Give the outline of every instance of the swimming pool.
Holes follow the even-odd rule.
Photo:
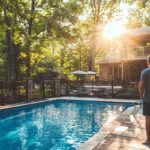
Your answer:
[[[0,125],[0,149],[11,150],[73,150],[79,148],[80,144],[87,140],[91,137],[102,128],[105,123],[114,117],[119,113],[121,109],[125,109],[134,104],[128,103],[122,103],[104,102],[88,101],[60,100],[57,100],[46,103],[42,103],[36,106],[14,108],[7,111],[0,112],[0,118],[1,116]]]

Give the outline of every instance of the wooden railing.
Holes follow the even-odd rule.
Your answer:
[[[129,59],[133,60],[131,59],[146,58],[149,54],[150,56],[150,46],[138,46],[140,47],[131,48],[122,50],[121,48],[119,51],[117,51],[113,49],[110,51],[109,52],[105,58],[100,62],[102,63],[106,63],[107,61],[107,63],[111,62],[109,63],[114,62],[120,62],[124,59]]]
[[[146,47],[137,47],[134,49],[135,55],[135,56],[139,57],[137,56],[146,56],[150,55],[150,47],[148,46],[144,46]]]

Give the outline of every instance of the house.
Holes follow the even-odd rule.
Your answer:
[[[100,77],[105,80],[108,80],[113,78],[115,80],[126,81],[130,81],[134,82],[139,81],[140,75],[141,70],[145,68],[146,68],[146,59],[149,54],[150,56],[150,27],[145,27],[143,28],[129,29],[127,30],[120,36],[119,41],[119,46],[115,47],[112,46],[107,53],[105,58],[99,62],[100,72]],[[110,41],[113,42],[115,41]]]

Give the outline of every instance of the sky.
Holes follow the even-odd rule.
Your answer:
[[[127,22],[127,18],[129,14],[129,5],[124,3],[121,3],[120,5],[120,9],[121,11],[119,17],[118,15],[119,19],[119,22],[123,24],[126,24]]]

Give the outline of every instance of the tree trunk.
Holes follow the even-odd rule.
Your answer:
[[[32,30],[33,20],[33,16],[35,9],[35,0],[32,0],[31,9],[31,13],[30,18],[28,22],[28,35],[27,39],[28,37],[27,42],[27,49],[26,47],[27,51],[27,78],[30,78],[31,74],[31,69],[30,58],[31,60],[30,56],[30,52],[31,40]]]
[[[90,71],[94,71],[95,73],[95,55],[96,51],[94,47],[92,50],[91,48],[91,54],[89,58],[89,69]]]
[[[98,42],[97,37],[98,35],[96,34],[100,31],[97,31],[97,26],[99,25],[96,24],[92,26],[94,27],[93,28],[91,38],[91,51],[89,57],[89,69],[90,71],[94,71],[95,73],[95,59],[96,55],[97,43]]]
[[[26,99],[28,102],[30,95],[32,86],[31,88],[30,85],[30,81],[29,83],[31,76],[31,58],[30,53],[31,39],[32,32],[33,20],[33,16],[35,9],[35,0],[32,0],[31,7],[31,11],[30,18],[28,22],[28,34],[26,47],[27,53],[27,67],[26,78],[27,76],[26,85]]]
[[[16,62],[17,60],[16,55],[16,51],[13,44],[11,34],[11,29],[6,29],[6,50],[7,66],[7,77],[6,77],[9,89],[9,97],[10,95],[9,99],[12,101],[15,101],[16,99]],[[4,13],[4,19],[6,26],[10,28],[10,25],[11,21],[7,15],[7,12],[5,8]]]

